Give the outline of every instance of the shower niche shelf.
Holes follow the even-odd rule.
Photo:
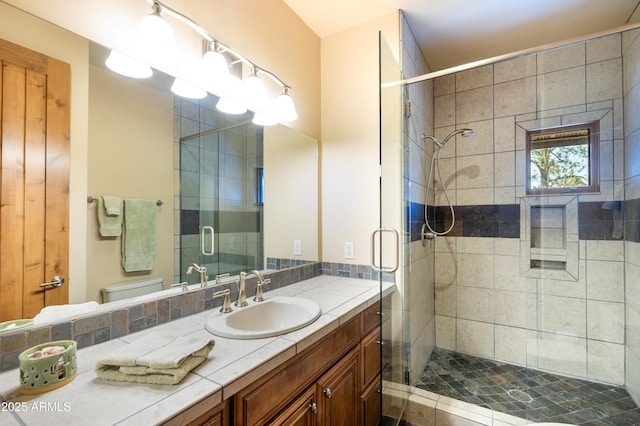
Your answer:
[[[520,271],[522,277],[541,278],[560,280],[577,281],[579,268],[578,261],[579,238],[578,231],[578,203],[576,197],[553,196],[548,197],[530,197],[521,199],[521,220],[520,241],[521,245],[520,256]]]

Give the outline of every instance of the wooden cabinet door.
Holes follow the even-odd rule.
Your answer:
[[[381,420],[381,413],[382,395],[380,391],[381,383],[381,378],[379,375],[362,394],[361,398],[363,426],[374,426],[379,424]]]
[[[321,425],[342,425],[346,426],[359,424],[360,413],[359,370],[359,352],[357,347],[347,355],[324,375],[317,381],[318,403]]]
[[[266,425],[273,426],[315,426],[317,423],[318,412],[316,401],[316,389],[312,386],[299,397],[295,400],[281,413]]]
[[[68,280],[69,164],[70,100],[70,66],[62,62],[0,39],[0,321],[33,317],[46,305],[68,303],[68,281],[58,287],[39,287],[43,283],[50,282],[56,275]]]

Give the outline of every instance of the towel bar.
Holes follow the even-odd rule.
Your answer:
[[[90,196],[88,196],[87,199],[87,203],[91,203],[97,200],[97,198]],[[157,200],[156,203],[157,206],[159,206],[163,205],[163,201],[161,200]]]

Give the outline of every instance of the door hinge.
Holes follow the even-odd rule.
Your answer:
[[[404,113],[406,118],[410,118],[411,116],[411,103],[410,101],[406,101],[404,105]]]

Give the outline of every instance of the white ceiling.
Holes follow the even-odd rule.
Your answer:
[[[416,0],[283,0],[287,5],[321,38],[389,13],[397,9],[402,9],[432,72],[450,67],[592,33],[626,24],[640,3],[639,0]]]

